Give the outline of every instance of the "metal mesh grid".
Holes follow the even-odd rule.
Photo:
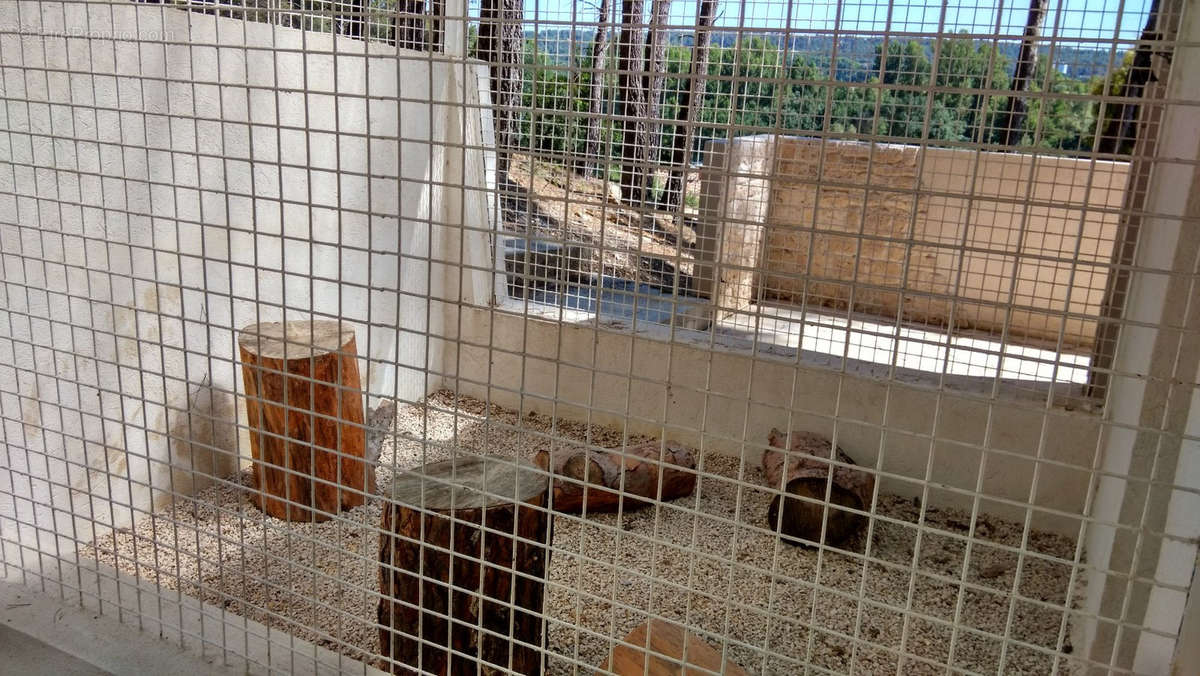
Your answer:
[[[3,563],[8,575],[147,627],[157,624],[253,670],[299,671],[328,659],[350,674],[404,666],[381,656],[381,629],[434,644],[447,640],[380,615],[381,579],[406,570],[380,558],[392,531],[393,479],[439,459],[492,456],[509,466],[542,450],[632,461],[638,444],[685,443],[696,459],[694,491],[635,509],[634,474],[621,474],[616,512],[552,513],[548,540],[518,538],[548,558],[536,649],[548,674],[594,670],[638,623],[659,618],[685,627],[743,670],[762,673],[1045,673],[1092,668],[1155,674],[1153,643],[1177,636],[1156,595],[1186,595],[1196,554],[1188,506],[1196,501],[1197,243],[1186,198],[1197,152],[1184,133],[1200,96],[1176,62],[1198,48],[1179,3],[1049,3],[1026,53],[1030,7],[990,3],[611,2],[495,3],[251,3],[1,2],[2,109],[0,409],[6,454],[0,486]],[[356,335],[360,383],[333,388],[336,410],[364,399],[364,419],[337,428],[335,473],[318,482],[366,503],[320,519],[274,519],[254,504],[271,490],[250,471],[251,438],[264,424],[247,415],[248,394],[237,336],[251,323],[329,318]],[[874,478],[867,505],[836,510],[834,480],[821,480],[819,536],[797,547],[767,509],[790,485],[769,482],[760,463],[771,428],[820,434],[854,460],[825,463]],[[341,470],[355,428],[375,481],[355,489]],[[417,607],[487,637],[529,638],[461,618],[424,600]],[[287,398],[274,402],[309,428],[338,419]],[[841,543],[825,540],[843,514],[864,516],[865,528]],[[206,603],[199,631],[185,630],[186,597]],[[463,668],[513,668],[458,648]],[[1018,96],[1010,87],[1024,57],[1030,80]],[[485,525],[477,537],[498,542],[515,531]],[[327,384],[310,374],[298,377],[310,397]],[[519,611],[516,583],[501,605]],[[425,543],[429,561],[450,550]]]

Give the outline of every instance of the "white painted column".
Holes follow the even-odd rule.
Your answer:
[[[1081,653],[1107,662],[1110,646],[1096,645],[1098,626],[1095,616],[1101,612],[1106,591],[1113,593],[1113,583],[1125,588],[1125,579],[1111,580],[1105,572],[1112,565],[1115,547],[1129,546],[1118,541],[1116,524],[1120,523],[1129,485],[1124,476],[1130,472],[1140,425],[1147,407],[1167,405],[1165,401],[1148,401],[1147,385],[1151,376],[1160,382],[1177,374],[1150,372],[1167,310],[1176,313],[1180,308],[1167,308],[1168,288],[1194,270],[1175,270],[1182,229],[1195,227],[1194,222],[1184,221],[1195,184],[1195,161],[1200,155],[1200,140],[1195,131],[1200,121],[1200,111],[1191,105],[1166,105],[1161,122],[1156,161],[1148,188],[1145,211],[1150,214],[1143,221],[1119,342],[1114,362],[1101,469],[1106,473],[1098,482],[1089,516],[1095,521],[1087,528],[1087,592],[1080,610],[1086,615],[1076,630]],[[1187,12],[1180,27],[1166,97],[1170,101],[1199,101],[1200,97],[1200,19],[1195,12]],[[1161,593],[1150,602],[1145,622],[1178,630],[1182,609],[1169,610],[1178,599]],[[1175,641],[1142,634],[1136,660],[1150,668],[1170,658]],[[1175,483],[1179,488],[1200,486],[1194,448],[1185,443],[1180,453]],[[1158,565],[1170,567],[1172,581],[1181,575],[1190,580],[1194,560],[1183,561],[1187,554],[1172,543],[1164,546]],[[1178,510],[1192,508],[1190,498],[1195,496],[1177,490],[1170,503],[1180,520]],[[1168,527],[1181,533],[1195,526],[1173,522],[1168,515]],[[1191,425],[1198,414],[1193,402]]]

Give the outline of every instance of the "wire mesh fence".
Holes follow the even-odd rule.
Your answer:
[[[75,602],[158,626],[251,669],[478,673],[643,673],[675,661],[707,673],[1159,673],[1170,661],[1195,563],[1200,347],[1195,190],[1198,32],[1184,2],[868,3],[483,0],[468,2],[78,2],[1,2],[0,331],[0,537],[6,574]],[[184,630],[191,607],[209,622]]]

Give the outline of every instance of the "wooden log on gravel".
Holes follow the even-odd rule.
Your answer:
[[[829,462],[832,443],[828,438],[806,432],[792,431],[790,451],[786,449],[787,435],[773,428],[768,436],[770,445],[781,450],[769,449],[763,453],[762,464],[768,486],[806,499],[774,497],[768,510],[767,528],[778,531],[792,544],[814,545],[821,540],[821,530],[828,505],[828,517],[824,543],[841,544],[867,525],[867,516],[838,508],[843,507],[866,511],[870,508],[875,480],[870,472],[834,465],[828,504],[826,501],[826,490],[831,466]],[[842,449],[837,448],[837,461],[851,465],[856,464]]]
[[[565,513],[588,512],[614,512],[623,506],[627,510],[649,506],[651,500],[671,500],[691,494],[695,487],[696,475],[694,454],[687,447],[668,441],[664,445],[656,441],[628,447],[623,458],[620,450],[602,451],[579,448],[567,448],[555,452],[539,451],[534,462],[554,476],[552,508]]]
[[[259,323],[245,328],[238,334],[256,491],[255,504],[266,513],[277,518],[296,521],[325,521],[340,511],[364,504],[367,492],[375,492],[374,468],[363,462],[365,440],[364,415],[354,330],[336,320]]]
[[[721,653],[695,635],[674,624],[661,620],[655,619],[641,625],[623,639],[623,643],[614,646],[610,657],[601,668],[601,672],[615,674],[619,676],[696,676],[714,674],[724,674],[728,676],[748,676],[746,672],[732,661],[722,658]]]
[[[542,669],[542,618],[545,576],[549,553],[550,514],[545,508],[548,478],[527,460],[469,456],[427,465],[398,476],[387,491],[380,536],[379,575],[381,598],[378,607],[381,651],[393,673],[471,674],[494,673],[540,674]]]

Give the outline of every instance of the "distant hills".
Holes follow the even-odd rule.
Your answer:
[[[802,34],[748,30],[742,33],[725,30],[712,33],[714,46],[729,48],[737,45],[739,37],[744,41],[755,37],[779,48],[785,44],[789,54],[806,56],[820,64],[828,64],[836,38],[829,34]],[[841,36],[836,39],[838,60],[837,79],[843,81],[860,81],[867,78],[873,68],[876,50],[883,41],[881,36]],[[1106,74],[1110,64],[1110,50],[1056,44],[1053,57],[1055,68],[1068,77],[1083,80]],[[572,28],[544,28],[526,31],[527,40],[536,38],[539,52],[552,63],[564,65],[569,62]],[[586,53],[595,29],[575,28],[576,53],[582,55]],[[999,42],[999,52],[1007,58],[1010,68],[1014,67],[1021,43],[1014,41]],[[690,46],[694,40],[693,31],[669,31],[669,45]],[[915,38],[932,55],[934,41],[928,38]],[[1120,65],[1124,51],[1111,55],[1112,64]],[[1038,50],[1041,57],[1046,58],[1050,51],[1048,46]],[[912,38],[897,36],[892,39],[907,41]]]

